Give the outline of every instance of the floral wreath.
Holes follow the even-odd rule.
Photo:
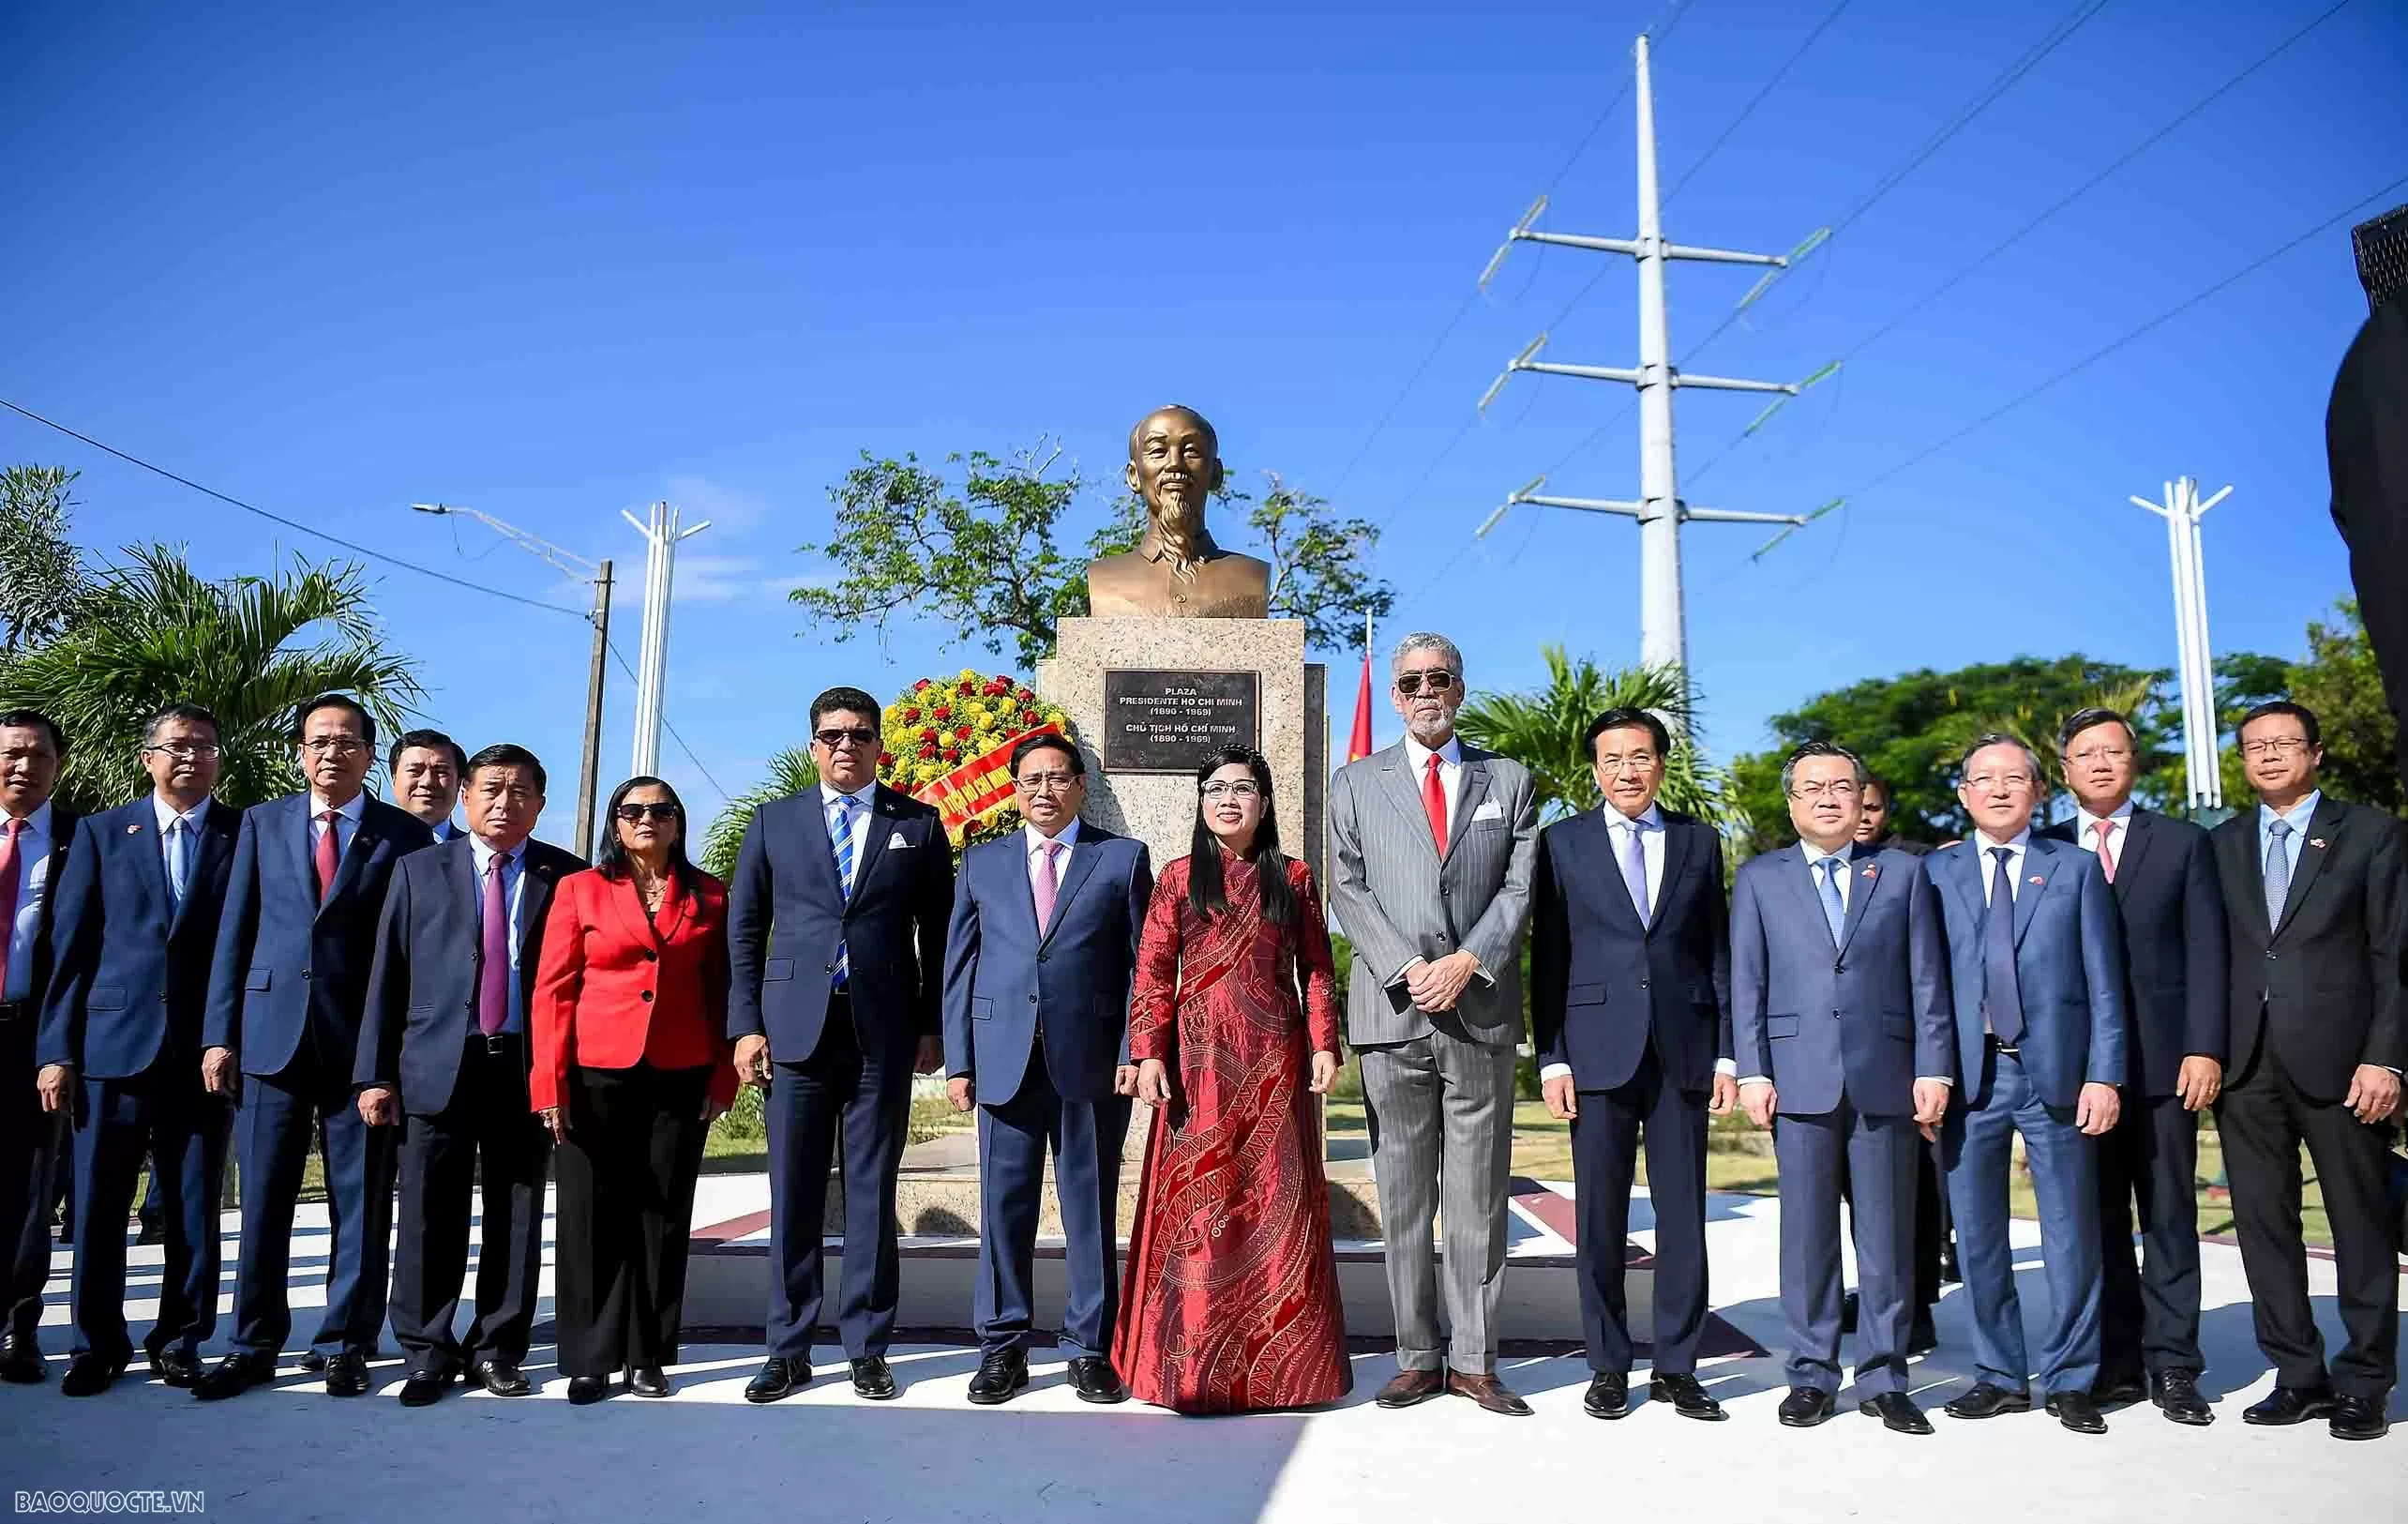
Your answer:
[[[917,794],[963,765],[978,761],[1027,732],[1050,726],[1069,736],[1074,729],[1066,711],[1046,702],[1018,678],[965,668],[951,676],[920,678],[885,708],[879,779],[902,792]],[[1022,819],[1015,797],[1008,797],[971,819],[957,834],[963,846],[1017,830]]]

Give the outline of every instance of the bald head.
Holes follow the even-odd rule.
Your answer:
[[[1145,501],[1155,536],[1181,546],[1193,541],[1210,545],[1203,537],[1205,504],[1223,488],[1224,475],[1215,434],[1208,421],[1192,408],[1175,404],[1154,410],[1132,430],[1125,485]]]
[[[1173,403],[1159,408],[1134,425],[1129,437],[1129,455],[1133,462],[1139,459],[1147,438],[1157,431],[1169,432],[1179,426],[1185,426],[1183,430],[1200,433],[1213,457],[1217,460],[1217,435],[1212,425],[1196,410],[1183,404]]]

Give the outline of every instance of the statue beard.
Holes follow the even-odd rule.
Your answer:
[[[1151,507],[1151,527],[1155,537],[1166,552],[1174,580],[1184,582],[1194,581],[1207,545],[1200,505],[1192,507],[1180,499]]]

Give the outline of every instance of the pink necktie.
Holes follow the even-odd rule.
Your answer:
[[[322,905],[330,897],[339,866],[339,843],[336,822],[339,817],[337,811],[330,809],[321,813],[317,818],[324,828],[314,847],[313,861]]]
[[[2099,820],[2095,822],[2093,828],[2097,837],[2097,853],[2106,878],[2112,884],[2115,877],[2116,865],[2111,850],[2111,841],[2113,823],[2111,820]]]
[[[1062,844],[1057,840],[1047,840],[1041,848],[1043,855],[1032,889],[1037,922],[1041,932],[1048,928],[1055,910],[1058,892],[1057,866]]]
[[[489,859],[482,900],[478,1013],[480,1032],[489,1037],[500,1033],[506,1024],[508,1012],[509,939],[507,902],[504,888],[504,868],[508,859],[497,853]]]
[[[19,837],[25,824],[23,821],[12,818],[6,822],[5,837],[0,837],[0,991],[6,988],[10,945],[14,939],[14,923],[19,896]]]

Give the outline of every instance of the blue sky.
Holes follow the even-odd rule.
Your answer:
[[[859,452],[1009,451],[1055,435],[1092,479],[1116,475],[1129,421],[1173,397],[1206,410],[1241,480],[1271,469],[1389,527],[1378,566],[1410,599],[1399,622],[1455,633],[1480,687],[1532,682],[1549,641],[1618,665],[1637,656],[1636,531],[1622,521],[1519,509],[1475,547],[1471,532],[1511,490],[1569,453],[1550,490],[1597,497],[1635,492],[1635,428],[1620,387],[1521,376],[1468,431],[1474,402],[1502,365],[1599,274],[1602,257],[1525,246],[1431,355],[1506,227],[1553,180],[1552,228],[1627,236],[1633,222],[1631,105],[1618,97],[1648,5],[1061,7],[482,8],[101,8],[31,0],[0,12],[12,216],[0,225],[0,394],[237,496],[499,589],[575,609],[583,591],[486,535],[408,513],[411,501],[468,503],[637,575],[641,547],[618,512],[665,495],[715,524],[685,548],[670,658],[669,717],[729,790],[803,732],[808,696],[836,680],[890,692],[924,670],[990,661],[912,625],[843,646],[805,636],[784,591],[826,569],[793,552],[829,525],[828,490]],[[2068,651],[2172,664],[2163,529],[2125,500],[2183,472],[2235,490],[2205,533],[2215,644],[2288,653],[2348,582],[2327,512],[2321,415],[2333,368],[2362,314],[2346,223],[2407,199],[2408,122],[2408,21],[2390,0],[2359,0],[1808,395],[1684,494],[1703,505],[1800,512],[1881,475],[1889,479],[1757,564],[1758,530],[1699,524],[1686,534],[1691,652],[1717,752],[1762,745],[1767,717],[1829,687],[1909,667]],[[2329,5],[2112,0],[1695,361],[1701,370],[1794,380],[1840,355]],[[1668,208],[1676,240],[1776,250],[1831,222],[2075,7],[1854,0]],[[519,739],[568,774],[579,745],[587,630],[580,620],[484,598],[386,565],[373,568],[385,623],[423,660],[430,717],[469,744]],[[1693,0],[1656,55],[1663,175],[1677,181],[1830,8]],[[0,458],[82,466],[82,541],[181,540],[213,575],[325,549],[1,415]],[[1918,466],[1900,462],[2320,221],[2355,216]],[[1618,260],[1554,327],[1550,358],[1627,365],[1635,352],[1634,279]],[[1673,348],[1685,355],[1747,289],[1753,272],[1685,264],[1672,269]],[[1678,402],[1683,475],[1713,460],[1756,410],[1753,400],[1692,391]],[[605,783],[625,769],[632,703],[612,688]],[[670,745],[667,770],[706,814],[716,794]],[[1350,722],[1351,658],[1336,655],[1337,731]],[[620,646],[634,657],[636,603],[623,597]]]

